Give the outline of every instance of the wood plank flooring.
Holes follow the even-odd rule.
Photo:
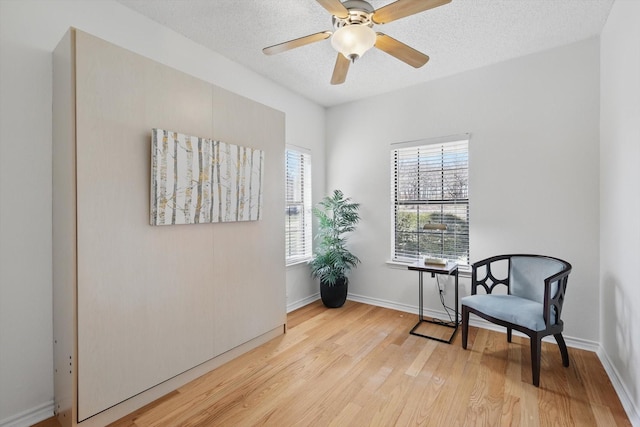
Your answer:
[[[461,349],[460,331],[451,345],[413,336],[408,333],[417,320],[416,315],[348,301],[342,309],[325,309],[319,301],[289,314],[287,333],[199,378],[174,392],[114,423],[111,427],[176,426],[465,426],[631,426],[620,402],[597,356],[591,352],[569,348],[570,368],[563,368],[557,345],[543,342],[540,388],[531,385],[529,340],[514,336],[512,344],[507,343],[505,334],[471,327],[468,350]]]

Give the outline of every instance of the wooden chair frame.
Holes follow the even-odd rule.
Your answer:
[[[510,283],[511,259],[515,257],[531,257],[551,259],[562,263],[563,267],[561,271],[546,278],[541,286],[544,286],[543,317],[545,324],[545,329],[537,331],[495,318],[463,304],[462,309],[462,348],[467,349],[469,314],[473,313],[486,320],[507,328],[507,341],[512,342],[512,330],[516,330],[525,334],[530,338],[532,373],[532,381],[535,386],[539,387],[541,350],[541,341],[544,336],[553,335],[559,347],[562,358],[563,366],[568,367],[569,363],[568,351],[562,335],[563,325],[561,314],[568,280],[568,276],[572,269],[572,265],[563,260],[549,256],[525,254],[509,254],[490,257],[472,264],[471,295],[476,295],[478,286],[482,286],[488,295],[499,285],[507,286],[507,294],[511,294]],[[493,262],[508,260],[507,278],[497,279],[491,269]],[[478,278],[478,269],[482,267],[486,267],[486,275],[482,278]],[[551,295],[551,288],[553,283],[558,283],[556,295]],[[555,322],[551,323],[552,315],[552,308],[556,311]]]

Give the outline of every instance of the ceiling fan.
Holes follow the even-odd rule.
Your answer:
[[[373,24],[384,24],[449,3],[452,0],[398,0],[376,10],[366,1],[362,0],[317,0],[320,5],[333,15],[332,19],[334,31],[324,31],[288,41],[264,48],[263,52],[268,55],[280,53],[331,37],[331,43],[338,53],[331,80],[331,84],[342,84],[345,80],[350,64],[360,57],[370,48],[375,47],[416,68],[423,66],[429,60],[428,56],[385,34],[373,30]]]

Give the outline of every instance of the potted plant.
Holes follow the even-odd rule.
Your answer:
[[[351,202],[351,198],[345,198],[341,190],[334,190],[332,195],[325,197],[313,211],[314,216],[318,219],[318,230],[315,237],[318,241],[316,250],[310,264],[312,277],[320,279],[321,298],[325,306],[332,308],[337,308],[342,306],[346,300],[348,285],[347,273],[361,261],[346,248],[346,233],[354,231],[356,225],[360,219],[358,212],[359,204]]]

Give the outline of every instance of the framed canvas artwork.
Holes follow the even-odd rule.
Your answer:
[[[152,132],[151,202],[150,217],[150,225],[188,224],[239,221],[252,221],[261,219],[264,152],[260,150],[154,128]]]

